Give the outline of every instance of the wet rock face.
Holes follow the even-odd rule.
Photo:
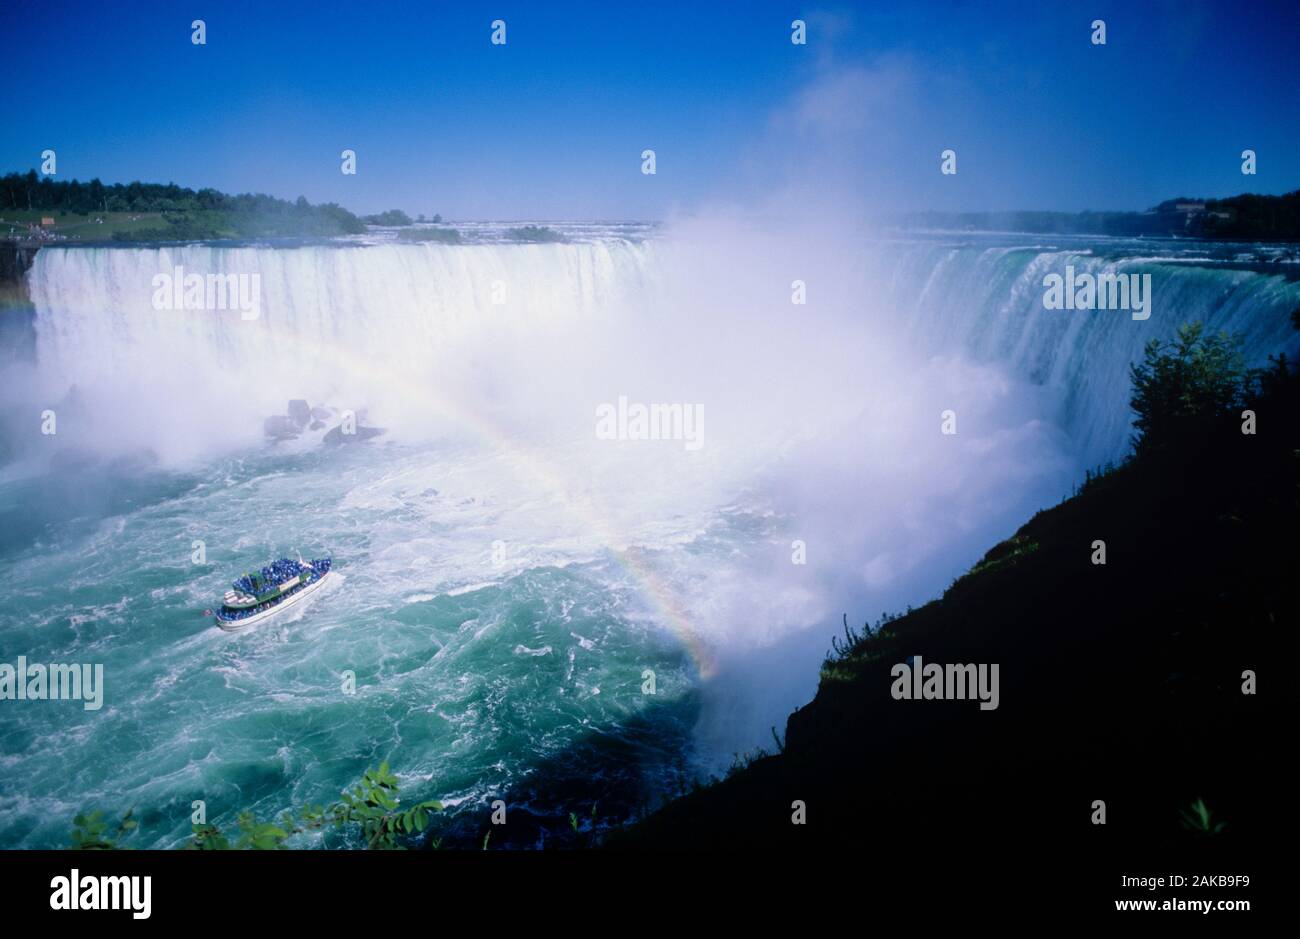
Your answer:
[[[288,415],[297,427],[300,429],[304,427],[310,422],[312,414],[312,410],[306,400],[300,399],[296,399],[288,401]]]
[[[365,410],[356,413],[355,419],[347,412],[342,412],[346,418],[343,423],[337,423],[341,412],[332,406],[311,406],[306,399],[293,399],[288,402],[287,414],[273,415],[264,419],[264,433],[271,441],[276,442],[297,439],[304,431],[318,432],[335,423],[333,427],[323,434],[322,442],[328,446],[334,446],[368,440],[383,433],[385,429],[365,425]]]
[[[7,240],[0,242],[0,285],[16,286],[21,285],[24,274],[31,266],[40,245],[21,243]]]
[[[333,409],[318,406],[313,408],[306,399],[292,399],[288,401],[286,414],[268,416],[263,423],[266,436],[274,440],[294,439],[305,430],[319,430],[325,426],[324,419],[334,415]]]
[[[291,439],[297,437],[300,427],[292,418],[286,415],[273,415],[264,420],[264,433],[270,438],[278,440]]]

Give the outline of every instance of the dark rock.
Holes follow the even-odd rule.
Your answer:
[[[293,399],[288,402],[288,415],[298,427],[300,429],[308,424],[311,418],[311,409],[307,401],[302,399]]]
[[[274,415],[265,419],[264,424],[265,435],[276,440],[291,439],[297,437],[299,428],[292,418],[286,415]]]
[[[331,408],[320,406],[313,406],[310,410],[310,416],[317,421],[323,421],[333,416],[334,412]]]
[[[338,425],[326,433],[324,437],[324,443],[331,446],[335,446],[346,443],[353,443],[366,440],[384,433],[384,428],[366,427],[362,426],[356,427],[354,433],[343,433],[343,425]]]
[[[24,273],[30,268],[40,244],[22,243],[6,239],[0,242],[0,285],[22,285]]]

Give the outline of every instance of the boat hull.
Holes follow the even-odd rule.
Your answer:
[[[230,632],[243,631],[279,613],[286,608],[291,606],[317,591],[330,577],[333,572],[327,571],[314,581],[267,609],[243,618],[232,620],[223,620],[220,616],[216,617],[217,624],[224,630]]]

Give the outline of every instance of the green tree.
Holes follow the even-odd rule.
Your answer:
[[[1225,333],[1207,334],[1200,322],[1180,326],[1176,339],[1171,342],[1152,340],[1146,344],[1142,363],[1131,366],[1132,394],[1130,405],[1135,414],[1135,450],[1140,453],[1172,447],[1207,431],[1222,418],[1241,407],[1254,384],[1254,375],[1246,367],[1240,351],[1240,340]]]

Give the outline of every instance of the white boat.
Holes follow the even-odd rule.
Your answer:
[[[242,631],[270,617],[317,591],[330,575],[331,560],[327,558],[308,562],[281,559],[268,568],[264,568],[261,576],[247,575],[232,585],[233,589],[226,592],[223,605],[215,614],[217,624],[225,631]]]

